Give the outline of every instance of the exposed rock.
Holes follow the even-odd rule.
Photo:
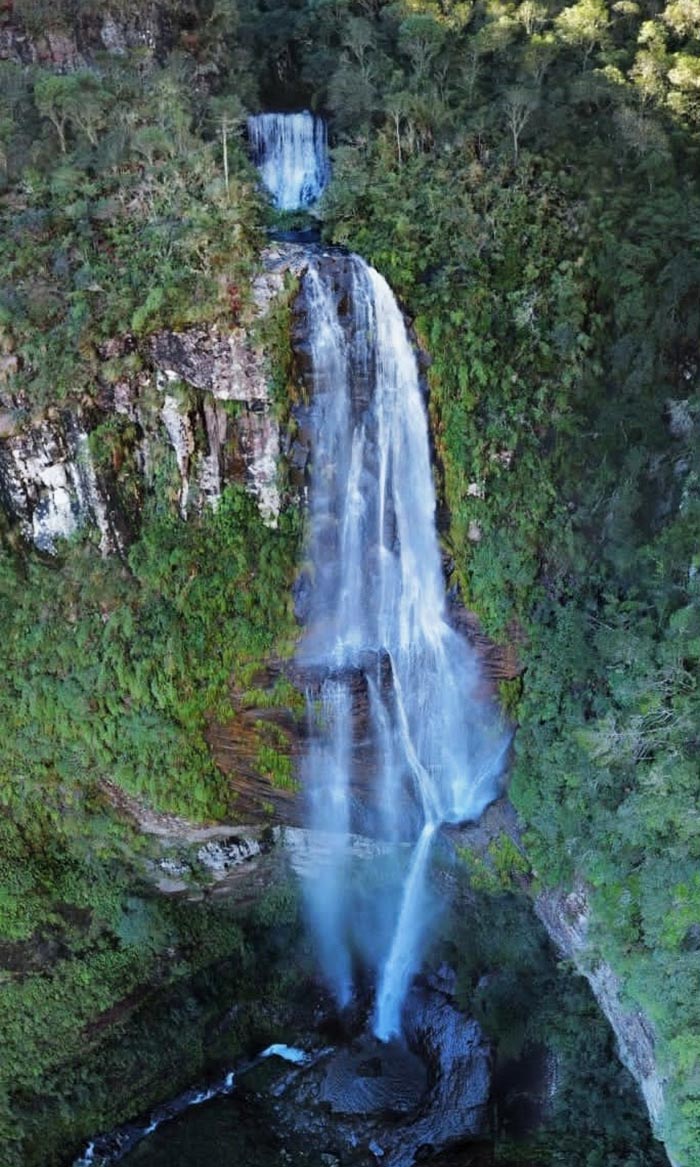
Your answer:
[[[692,436],[695,427],[696,419],[689,399],[682,400],[669,398],[666,402],[666,413],[669,431],[673,437],[679,440],[688,441]]]
[[[237,433],[240,452],[246,468],[246,475],[249,488],[256,497],[262,517],[272,526],[276,525],[281,503],[277,470],[280,451],[279,425],[268,409],[264,411],[245,411],[237,421]]]
[[[18,360],[10,353],[0,360],[0,500],[24,537],[46,552],[54,551],[58,539],[69,537],[85,527],[97,526],[104,553],[123,548],[139,521],[137,499],[164,482],[155,472],[170,447],[177,470],[176,489],[183,518],[206,505],[215,506],[227,482],[242,482],[257,500],[263,519],[274,526],[282,504],[278,479],[280,428],[271,406],[267,353],[251,339],[252,331],[236,327],[228,332],[214,328],[195,328],[182,333],[162,332],[149,339],[145,369],[114,383],[96,384],[91,407],[75,402],[27,420],[27,406],[12,395]],[[263,256],[263,270],[254,281],[256,312],[264,315],[284,288],[286,271],[300,271],[305,261],[303,248],[276,246]],[[128,469],[133,481],[125,504],[122,487],[127,473],[123,451],[115,450],[113,465],[108,460],[97,464],[90,451],[89,434],[116,415],[133,423]],[[105,362],[123,359],[138,350],[136,338],[124,335],[102,344],[99,354]]]
[[[624,1005],[622,982],[609,965],[597,957],[588,940],[589,906],[585,888],[579,885],[570,894],[560,890],[542,892],[535,901],[535,909],[555,944],[587,979],[598,1002],[616,1035],[620,1059],[640,1087],[654,1129],[661,1138],[665,1104],[665,1081],[657,1066],[655,1052],[655,1035],[653,1025],[641,1010]],[[668,1155],[673,1166],[675,1161]]]
[[[110,518],[106,501],[100,489],[81,415],[63,414],[56,418],[42,418],[21,429],[7,427],[0,444],[0,497],[6,509],[19,524],[22,534],[42,551],[54,552],[57,539],[70,537],[81,527],[92,524],[99,529],[102,552],[112,551],[120,547],[120,532]]]
[[[220,498],[221,486],[224,479],[224,455],[228,426],[227,414],[217,402],[207,396],[203,402],[204,421],[208,450],[201,458],[198,477],[200,494],[209,506],[216,506]],[[264,503],[259,495],[259,502],[262,510]]]
[[[411,1148],[429,1146],[437,1151],[467,1137],[479,1135],[485,1130],[490,1086],[491,1049],[478,1023],[460,1013],[446,994],[417,985],[410,991],[404,1007],[404,1026],[409,1045],[420,1052],[431,1069],[432,1085],[424,1106],[425,1113],[401,1134],[386,1156],[385,1162],[393,1167],[412,1162]]]
[[[445,994],[425,985],[413,988],[407,999],[404,1014],[407,1043],[381,1043],[365,1032],[339,1048],[323,1051],[306,1066],[285,1072],[273,1088],[273,1109],[282,1130],[294,1130],[312,1140],[315,1147],[361,1164],[383,1163],[391,1167],[409,1167],[427,1154],[480,1136],[486,1126],[490,1081],[491,1051],[477,1022],[461,1014]]]
[[[42,64],[51,64],[62,72],[77,70],[85,67],[86,63],[85,58],[78,48],[74,36],[70,33],[55,29],[48,29],[39,44],[39,56]]]
[[[154,365],[170,380],[181,380],[198,389],[211,393],[220,400],[237,401],[249,403],[256,401],[267,402],[269,397],[264,354],[261,349],[252,346],[245,331],[238,328],[228,333],[221,333],[219,329],[194,328],[182,333],[162,332],[155,334],[150,341],[150,349]]]
[[[331,836],[301,828],[223,825],[213,828],[176,827],[173,834],[166,833],[167,827],[155,831],[144,828],[147,833],[158,835],[161,856],[148,862],[148,873],[163,894],[187,893],[190,897],[201,898],[204,884],[217,895],[234,895],[244,904],[267,888],[291,877],[323,877],[324,864],[336,841]],[[346,842],[349,860],[363,862],[375,859],[387,849],[387,845],[361,836],[350,836]]]
[[[178,32],[166,7],[151,1],[140,5],[127,16],[119,12],[119,7],[100,13],[98,9],[80,11],[70,26],[45,28],[40,31],[25,28],[15,14],[0,29],[0,58],[26,65],[40,64],[62,72],[88,67],[94,63],[95,54],[107,52],[120,57],[130,49],[140,49],[146,56],[163,57],[176,46]]]
[[[118,25],[111,14],[106,13],[104,17],[100,30],[100,37],[105,50],[113,55],[122,56],[126,54],[127,50],[127,40],[123,28]]]
[[[197,861],[207,870],[218,876],[222,874],[227,874],[235,867],[262,853],[262,846],[259,838],[247,838],[243,833],[237,833],[217,840],[213,840],[203,845],[197,852]]]
[[[189,493],[189,478],[190,460],[195,448],[194,435],[188,414],[181,411],[177,398],[165,393],[161,412],[161,416],[171,442],[176,458],[181,481],[180,502],[180,513],[183,518],[187,519],[187,508]]]

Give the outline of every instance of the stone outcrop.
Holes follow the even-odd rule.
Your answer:
[[[27,426],[7,428],[0,438],[0,500],[9,515],[18,521],[23,535],[44,552],[53,552],[58,537],[68,537],[88,523],[98,529],[101,548],[105,554],[122,546],[123,534],[118,519],[111,511],[110,500],[98,481],[82,412],[62,411],[40,419],[32,419]]]
[[[70,20],[56,12],[54,28],[25,26],[15,12],[9,11],[3,20],[0,12],[0,60],[8,60],[21,65],[39,65],[64,73],[87,67],[98,53],[123,56],[127,51],[137,49],[146,57],[161,59],[176,47],[181,37],[165,5],[147,2],[133,5],[128,13],[123,6],[105,5],[101,11],[79,10],[74,19]]]
[[[665,1105],[665,1083],[656,1062],[654,1026],[641,1010],[632,1008],[624,1002],[622,982],[610,965],[596,956],[588,937],[590,911],[585,887],[579,886],[572,891],[550,890],[540,893],[535,901],[535,910],[558,949],[588,981],[595,997],[615,1033],[620,1059],[639,1085],[655,1132],[661,1139]],[[669,1153],[672,1167],[677,1166]]]
[[[195,328],[181,332],[161,332],[151,337],[143,350],[132,336],[116,338],[102,346],[100,356],[107,365],[139,352],[143,368],[137,373],[95,384],[90,400],[67,401],[60,409],[35,410],[13,387],[17,361],[6,355],[0,368],[0,502],[22,537],[46,552],[54,552],[57,541],[85,528],[98,528],[101,549],[106,553],[123,549],[138,526],[140,506],[150,491],[166,489],[174,494],[182,517],[217,503],[224,485],[240,482],[256,497],[263,518],[274,526],[281,504],[277,470],[281,451],[280,429],[270,398],[269,355],[255,337],[255,327],[273,307],[284,290],[286,273],[303,270],[304,249],[291,246],[270,248],[263,256],[263,268],[255,281],[253,318],[247,328]]]
[[[364,1031],[340,1047],[322,1049],[307,1065],[285,1070],[272,1088],[271,1111],[281,1131],[294,1131],[310,1140],[316,1148],[364,1166],[379,1162],[390,1167],[407,1167],[444,1148],[476,1140],[487,1131],[487,1107],[491,1084],[491,1049],[479,1025],[457,1009],[449,994],[424,982],[413,989],[407,999],[404,1012],[406,1043],[381,1043]]]

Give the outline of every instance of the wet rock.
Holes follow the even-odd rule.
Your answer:
[[[294,614],[297,621],[302,625],[306,623],[309,617],[313,586],[311,578],[308,571],[303,571],[297,578],[293,586],[292,591],[294,606]]]
[[[479,1138],[486,1127],[490,1082],[491,1050],[477,1022],[461,1014],[447,994],[426,984],[414,987],[407,999],[404,1013],[405,1041],[382,1043],[366,1032],[335,1048],[319,1051],[306,1066],[284,1070],[270,1089],[272,1109],[280,1130],[292,1130],[312,1141],[317,1148],[359,1165],[380,1163],[396,1167],[410,1167],[426,1155]],[[445,968],[437,974],[441,983],[450,984],[454,975]]]
[[[432,1084],[420,1117],[397,1137],[397,1144],[387,1155],[386,1162],[394,1167],[401,1167],[414,1161],[410,1156],[413,1148],[430,1147],[437,1151],[464,1139],[480,1135],[485,1130],[490,1089],[491,1049],[477,1021],[463,1016],[446,994],[417,985],[408,995],[404,1009],[404,1028],[409,1045],[421,1054],[430,1068]]]
[[[416,1055],[398,1043],[380,1045],[374,1038],[363,1037],[350,1048],[341,1050],[328,1061],[318,1093],[319,1102],[327,1104],[333,1114],[365,1116],[372,1114],[395,1115],[411,1114],[419,1107],[426,1094],[428,1077],[426,1066]]]

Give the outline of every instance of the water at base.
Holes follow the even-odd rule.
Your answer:
[[[89,1143],[80,1157],[73,1162],[73,1167],[109,1167],[125,1158],[131,1151],[164,1125],[168,1124],[193,1108],[231,1094],[236,1086],[234,1071],[229,1071],[222,1078],[203,1089],[190,1089],[153,1110],[146,1122],[126,1124],[110,1134],[98,1137]]]
[[[297,1065],[304,1065],[309,1061],[310,1055],[306,1052],[295,1047],[291,1047],[280,1043],[276,1043],[266,1048],[260,1055],[261,1058],[277,1057],[281,1059]]]
[[[400,1033],[401,1005],[420,958],[429,906],[425,886],[432,844],[441,824],[475,819],[495,796],[509,737],[491,706],[478,698],[479,673],[474,653],[447,621],[442,567],[435,527],[435,502],[426,417],[415,356],[401,312],[385,280],[358,257],[338,255],[312,262],[304,279],[313,387],[309,557],[313,567],[308,625],[299,660],[325,679],[309,698],[309,741],[304,778],[311,827],[336,841],[326,851],[323,866],[306,880],[306,900],[323,970],[341,1008],[352,998],[356,963],[369,967],[378,985],[374,1030],[383,1041]],[[354,887],[350,872],[349,835],[353,831],[395,842],[394,859],[373,897]],[[360,778],[372,790],[366,799],[356,797]]]
[[[319,198],[329,179],[326,130],[324,121],[307,111],[289,114],[271,113],[253,116],[248,119],[248,130],[254,161],[260,171],[262,181],[273,197],[275,205],[279,210],[298,210],[311,206]]]

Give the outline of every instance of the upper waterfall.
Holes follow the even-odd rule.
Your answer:
[[[263,182],[272,195],[277,208],[281,210],[295,210],[307,207],[316,201],[327,184],[329,176],[326,127],[324,121],[307,111],[289,114],[271,113],[253,116],[248,119],[248,130],[254,161],[260,171]]]
[[[332,262],[311,263],[305,279],[313,401],[311,411],[313,470],[311,487],[309,552],[313,567],[310,618],[299,656],[323,675],[319,699],[309,703],[310,739],[305,776],[312,825],[329,839],[324,875],[308,882],[307,899],[326,974],[341,1004],[350,999],[357,956],[373,967],[378,981],[375,1032],[384,1039],[399,1031],[402,1002],[420,956],[426,912],[426,874],[433,840],[440,825],[476,818],[496,793],[508,739],[494,710],[477,696],[479,674],[474,652],[448,623],[440,552],[435,527],[435,505],[427,422],[416,359],[401,312],[385,280],[358,257],[337,255]],[[351,830],[372,834],[394,844],[379,896],[371,902],[351,885],[345,839]],[[360,806],[351,793],[360,750],[368,756],[372,795]],[[361,744],[358,740],[358,696],[363,705]]]

